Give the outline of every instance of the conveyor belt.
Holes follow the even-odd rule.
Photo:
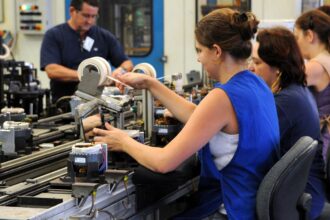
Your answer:
[[[65,118],[71,118],[73,117],[71,112],[67,113],[66,113],[50,117],[49,117],[42,119],[38,120],[37,123],[40,124],[52,122],[60,121],[64,119]]]
[[[8,180],[10,184],[14,184],[23,180],[36,177],[50,172],[62,167],[66,166],[65,161],[67,158],[73,144],[83,141],[80,139],[73,141],[55,147],[51,149],[48,149],[28,155],[6,162],[0,164],[0,178],[3,182]],[[5,184],[8,185],[8,183]]]
[[[42,134],[33,137],[33,143],[34,145],[38,145],[42,143],[46,143],[51,142],[55,140],[59,140],[63,139],[66,135],[66,131],[68,131],[72,133],[76,128],[76,125],[64,125],[56,128],[56,130],[47,132],[47,133]]]
[[[36,196],[37,191],[33,191],[35,198],[53,198],[62,199],[63,202],[50,208],[15,206],[16,207],[0,206],[1,217],[12,217],[16,219],[93,219],[87,217],[93,203],[90,195],[84,204],[80,208],[77,204],[77,201],[68,194],[65,190],[61,191],[46,190],[45,183],[48,183],[51,179],[64,174],[66,170],[62,170],[54,174],[45,175],[44,177],[40,177],[36,183],[29,183],[29,187],[22,183],[5,190],[8,195],[7,197],[13,197],[13,195],[21,195],[29,190],[31,195],[32,190],[43,190]],[[100,185],[97,189],[96,197],[93,208],[99,210],[100,219],[111,219],[109,216],[110,214],[115,217],[121,219],[128,219],[132,220],[139,219],[148,219],[147,216],[153,215],[154,219],[158,219],[154,214],[158,213],[160,209],[173,202],[177,199],[195,190],[195,188],[198,182],[198,177],[187,182],[152,205],[140,211],[136,209],[136,200],[135,187],[130,181],[128,184],[126,189],[121,182],[114,192],[109,191],[109,186],[105,184]]]
[[[34,195],[38,193],[38,192],[42,192],[46,190],[49,186],[49,182],[66,174],[67,170],[66,168],[62,168],[57,170],[38,177],[36,178],[27,179],[27,180],[17,184],[11,186],[6,188],[0,189],[0,201],[0,205],[7,205],[12,203],[17,201],[16,200],[17,196],[28,195]]]

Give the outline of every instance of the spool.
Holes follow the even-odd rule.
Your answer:
[[[147,63],[141,63],[137,65],[133,68],[132,72],[136,73],[140,73],[148,75],[155,78],[157,77],[157,74],[155,69],[151,64]]]
[[[108,77],[106,76],[111,76],[111,68],[108,62],[108,61],[101,57],[93,57],[91,58],[85,59],[85,60],[81,62],[78,68],[78,77],[80,81],[84,72],[84,69],[88,67],[88,66],[92,66],[97,69],[97,73],[98,72],[100,76],[100,80],[99,81],[98,86],[100,86],[104,84],[109,81]]]

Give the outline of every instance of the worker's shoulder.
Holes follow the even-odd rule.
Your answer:
[[[63,23],[59,24],[53,27],[46,31],[46,35],[49,34],[47,35],[51,34],[55,34],[59,33],[68,32],[69,30],[69,25],[66,23]]]
[[[108,37],[116,39],[115,35],[110,31],[102,27],[96,25],[94,26],[90,29],[89,33],[91,33],[104,36],[110,38]]]

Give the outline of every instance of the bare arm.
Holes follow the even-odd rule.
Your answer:
[[[306,69],[307,81],[308,86],[315,86],[318,91],[320,91],[324,89],[329,83],[330,79],[329,75],[326,71],[321,64],[315,61],[310,61],[305,64]]]
[[[178,95],[174,92],[165,86],[161,83],[159,81],[155,80],[156,82],[151,84],[150,88],[149,89],[153,96],[161,102],[174,116],[176,118],[180,121],[184,123],[186,123],[194,111],[196,107],[196,105],[188,101],[184,98],[183,97]]]
[[[50,64],[45,67],[45,70],[49,78],[52,79],[63,81],[79,81],[78,75],[77,71],[63,66],[58,64]]]
[[[144,89],[148,89],[156,99],[157,99],[173,114],[175,118],[184,123],[186,123],[196,107],[196,105],[186,100],[165,86],[160,82],[156,79],[146,75],[133,73],[129,73],[119,77],[119,79],[135,88]]]
[[[120,130],[107,125],[108,131],[105,130],[95,129],[94,130],[96,136],[94,140],[107,143],[110,149],[110,150],[123,151],[127,153],[137,160],[142,165],[156,172],[165,173],[173,170],[184,161],[205,145],[215,134],[221,130],[223,130],[229,133],[238,133],[238,128],[236,116],[230,101],[226,94],[221,89],[216,89],[209,93],[198,106],[185,126],[179,134],[167,145],[163,148],[150,147],[137,142],[127,136]]]

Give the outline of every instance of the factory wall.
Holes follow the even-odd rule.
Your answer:
[[[197,61],[194,43],[194,28],[196,20],[196,2],[193,0],[164,0],[164,50],[168,60],[165,64],[165,75],[169,75],[180,72],[185,74],[191,70],[197,70],[201,71],[202,67]],[[39,70],[39,52],[43,35],[28,35],[19,32],[16,25],[17,20],[15,2],[14,0],[2,0],[4,9],[4,22],[0,23],[0,30],[10,30],[16,37],[16,43],[13,52],[15,59],[32,63],[38,70],[38,76],[43,88],[49,88],[49,82],[47,75]],[[252,0],[252,11],[256,14],[259,19],[294,19],[300,14],[301,8],[301,0],[294,0],[290,1],[284,0]],[[52,13],[54,16],[53,21],[55,25],[65,21],[65,0],[52,0]],[[199,19],[202,16],[198,15]]]
[[[12,32],[16,37],[16,41],[13,52],[14,56],[17,61],[23,61],[31,63],[38,69],[38,78],[41,82],[42,88],[49,88],[49,81],[47,76],[45,72],[39,71],[39,61],[40,57],[39,53],[43,35],[31,35],[23,34],[18,31],[17,24],[17,18],[16,14],[17,12],[15,4],[16,0],[3,0],[4,12],[4,22],[0,24],[0,30],[8,30]],[[54,25],[65,21],[65,12],[64,1],[60,0],[52,0],[52,12],[50,12],[54,15],[53,19]]]

